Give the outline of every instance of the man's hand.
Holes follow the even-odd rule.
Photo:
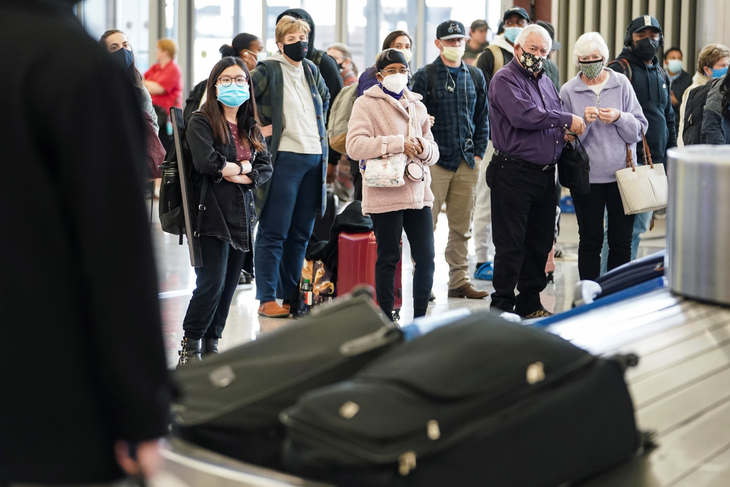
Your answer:
[[[434,126],[435,122],[435,117],[430,115],[429,114],[430,125],[431,127]]]
[[[575,138],[574,136],[567,133],[564,136],[564,140],[567,142],[572,142],[576,139]]]
[[[273,132],[273,127],[272,125],[262,126],[261,129],[262,135],[266,138],[271,137]]]
[[[602,123],[608,124],[612,123],[616,121],[620,118],[620,113],[617,109],[613,108],[601,108],[599,111],[598,118]]]
[[[130,445],[127,441],[120,440],[115,443],[115,456],[118,464],[127,475],[132,476],[137,476],[141,474],[144,478],[150,478],[160,471],[163,463],[163,459],[160,453],[161,443],[158,439],[137,443],[136,452],[136,459],[130,456]]]
[[[679,102],[675,96],[674,92],[672,90],[671,93],[671,101],[673,106],[675,106],[679,104]]]
[[[336,164],[328,164],[327,171],[327,175],[326,180],[327,184],[333,183],[335,180],[337,173],[337,169],[338,165]]]
[[[569,130],[579,136],[582,135],[586,128],[585,123],[582,118],[572,114],[572,122]]]
[[[599,113],[599,109],[596,107],[590,106],[592,107],[586,107],[584,113],[584,117],[585,123],[590,123],[596,121],[598,118]]]

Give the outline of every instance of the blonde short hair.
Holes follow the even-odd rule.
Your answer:
[[[170,57],[174,59],[177,55],[178,49],[176,42],[171,39],[165,38],[158,40],[157,46],[159,49],[166,52],[170,55]]]
[[[720,44],[709,44],[702,49],[698,58],[698,62],[697,71],[705,75],[703,67],[708,67],[711,68],[724,57],[730,57],[730,51],[727,46]]]
[[[605,41],[598,32],[589,32],[580,36],[576,41],[573,54],[573,60],[576,65],[578,65],[580,57],[587,57],[597,51],[602,56],[605,62],[609,59],[609,49]]]
[[[277,43],[283,43],[286,36],[293,33],[301,31],[308,35],[310,31],[310,25],[304,20],[287,15],[281,17],[275,28],[275,39]]]

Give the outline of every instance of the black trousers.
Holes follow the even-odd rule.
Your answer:
[[[353,176],[353,183],[355,191],[354,194],[354,200],[358,201],[362,201],[362,175],[359,168],[359,161],[352,160],[348,156],[348,160],[350,164],[351,173]]]
[[[608,238],[609,252],[607,266],[608,270],[629,262],[631,258],[631,250],[634,215],[625,215],[620,193],[616,182],[601,184],[590,184],[590,193],[583,195],[577,194],[571,191],[579,228],[579,238],[578,267],[581,280],[595,280],[600,276],[601,264],[601,254],[604,238],[604,211],[608,212]]]
[[[237,251],[228,243],[214,237],[202,236],[200,240],[204,266],[195,268],[197,278],[196,285],[183,322],[184,335],[190,339],[211,338],[221,338],[247,252]]]
[[[375,269],[375,280],[376,296],[379,304],[386,316],[390,317],[394,306],[395,278],[396,266],[401,258],[400,243],[403,229],[410,243],[412,257],[414,262],[413,291],[415,317],[425,315],[433,283],[435,264],[433,226],[431,208],[425,207],[419,210],[405,210],[376,214],[371,214],[377,245],[377,259]]]
[[[486,171],[487,183],[491,190],[493,240],[495,245],[495,253],[493,283],[495,290],[491,297],[491,306],[500,310],[526,315],[541,308],[540,293],[548,285],[545,270],[547,258],[552,248],[555,230],[555,208],[557,203],[554,166],[544,171],[541,166],[516,161],[495,153]],[[515,297],[515,286],[519,291],[519,295]]]

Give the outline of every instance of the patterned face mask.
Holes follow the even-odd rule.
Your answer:
[[[593,80],[599,76],[604,68],[605,63],[606,62],[602,59],[594,61],[586,62],[580,62],[578,63],[580,71],[589,79]]]
[[[530,53],[523,50],[519,60],[520,60],[520,63],[524,68],[532,73],[536,73],[540,72],[543,68],[545,58],[540,57]]]

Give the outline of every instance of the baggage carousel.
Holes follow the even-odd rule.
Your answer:
[[[656,447],[629,462],[582,483],[582,487],[730,487],[730,222],[725,213],[730,204],[730,158],[725,147],[694,146],[687,148],[667,151],[673,176],[670,180],[667,236],[668,246],[665,264],[668,281],[660,277],[557,315],[525,325],[540,326],[597,355],[635,352],[640,358],[639,366],[628,370],[627,377],[640,429],[653,431]],[[324,486],[298,478],[235,461],[174,439],[166,453],[168,474],[182,481],[176,486],[234,487]],[[525,468],[531,463],[526,457]]]
[[[598,355],[632,352],[640,356],[640,364],[627,374],[640,428],[654,431],[658,447],[629,463],[614,469],[581,485],[588,487],[730,487],[730,308],[702,303],[673,295],[666,286],[620,300],[599,300],[584,310],[575,310],[546,329]],[[173,438],[165,455],[167,462],[166,471],[182,481],[180,485],[214,487],[281,487],[290,486],[321,487],[325,485],[236,461]]]

